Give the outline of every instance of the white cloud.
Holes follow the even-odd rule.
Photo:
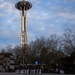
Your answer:
[[[71,21],[75,21],[75,14],[67,12],[61,12],[57,14],[59,16],[63,18]]]
[[[2,2],[4,2],[4,0],[0,0],[0,4]]]
[[[6,15],[4,13],[0,13],[0,17],[4,17]]]
[[[27,37],[28,35],[28,42],[33,41],[35,40],[35,36],[34,33],[28,32]]]
[[[39,3],[39,0],[26,0],[28,1],[36,3]]]
[[[27,18],[30,20],[34,20],[34,18],[37,22],[39,20],[40,23],[41,21],[42,20],[48,20],[52,18],[52,16],[50,16],[50,14],[48,12],[36,10],[35,12],[35,10],[27,13]]]
[[[0,29],[0,37],[5,38],[9,38],[13,39],[21,37],[18,35],[20,35],[18,31],[16,30],[9,30],[11,29],[8,30],[4,29]]]
[[[0,8],[4,10],[11,11],[12,9],[13,4],[7,2],[3,2],[0,6]]]
[[[43,31],[46,29],[43,27],[40,29]]]

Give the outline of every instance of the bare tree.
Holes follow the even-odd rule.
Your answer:
[[[34,41],[30,43],[29,48],[30,46],[29,50],[31,51],[29,51],[31,56],[30,59],[34,59],[33,61],[37,60],[41,63],[43,63],[47,64],[51,61],[53,61],[64,56],[64,54],[61,49],[62,49],[61,46],[60,37],[59,39],[56,35],[52,35],[48,38],[43,37],[39,38],[38,38]],[[33,58],[31,58],[31,57],[32,57]]]
[[[75,51],[75,32],[70,29],[64,34],[64,37],[63,42],[65,54],[66,53],[69,55],[73,52]]]

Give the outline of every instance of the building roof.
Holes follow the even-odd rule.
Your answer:
[[[0,57],[1,55],[5,57],[9,57],[10,55],[14,56],[12,55],[14,54],[10,53],[6,52],[8,53],[0,53]]]

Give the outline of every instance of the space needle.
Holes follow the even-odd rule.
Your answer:
[[[27,35],[26,28],[26,14],[27,10],[29,10],[32,6],[32,4],[30,2],[23,0],[18,2],[15,4],[15,6],[19,11],[20,9],[21,15],[21,30],[20,43],[21,48],[22,48],[28,45]]]
[[[26,28],[26,16],[27,10],[29,10],[32,6],[32,4],[30,2],[23,0],[18,2],[15,4],[15,6],[19,11],[20,9],[21,17],[21,29],[20,42],[20,46],[22,50],[21,49],[21,54],[19,58],[19,61],[21,59],[23,61],[21,61],[23,65],[25,62],[25,56],[26,52],[25,54],[25,49],[27,49],[28,45],[27,35]]]

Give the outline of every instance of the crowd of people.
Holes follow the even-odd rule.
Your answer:
[[[15,73],[28,74],[41,74],[42,72],[41,65],[36,65],[29,64],[21,66],[16,66],[15,69]]]
[[[49,65],[41,65],[37,64],[39,65],[32,64],[20,65],[15,67],[15,73],[28,74],[38,74],[47,73],[51,73],[64,74],[70,74],[75,73],[75,70],[71,68],[65,66],[64,68],[61,64],[61,66],[58,64],[53,63]]]

